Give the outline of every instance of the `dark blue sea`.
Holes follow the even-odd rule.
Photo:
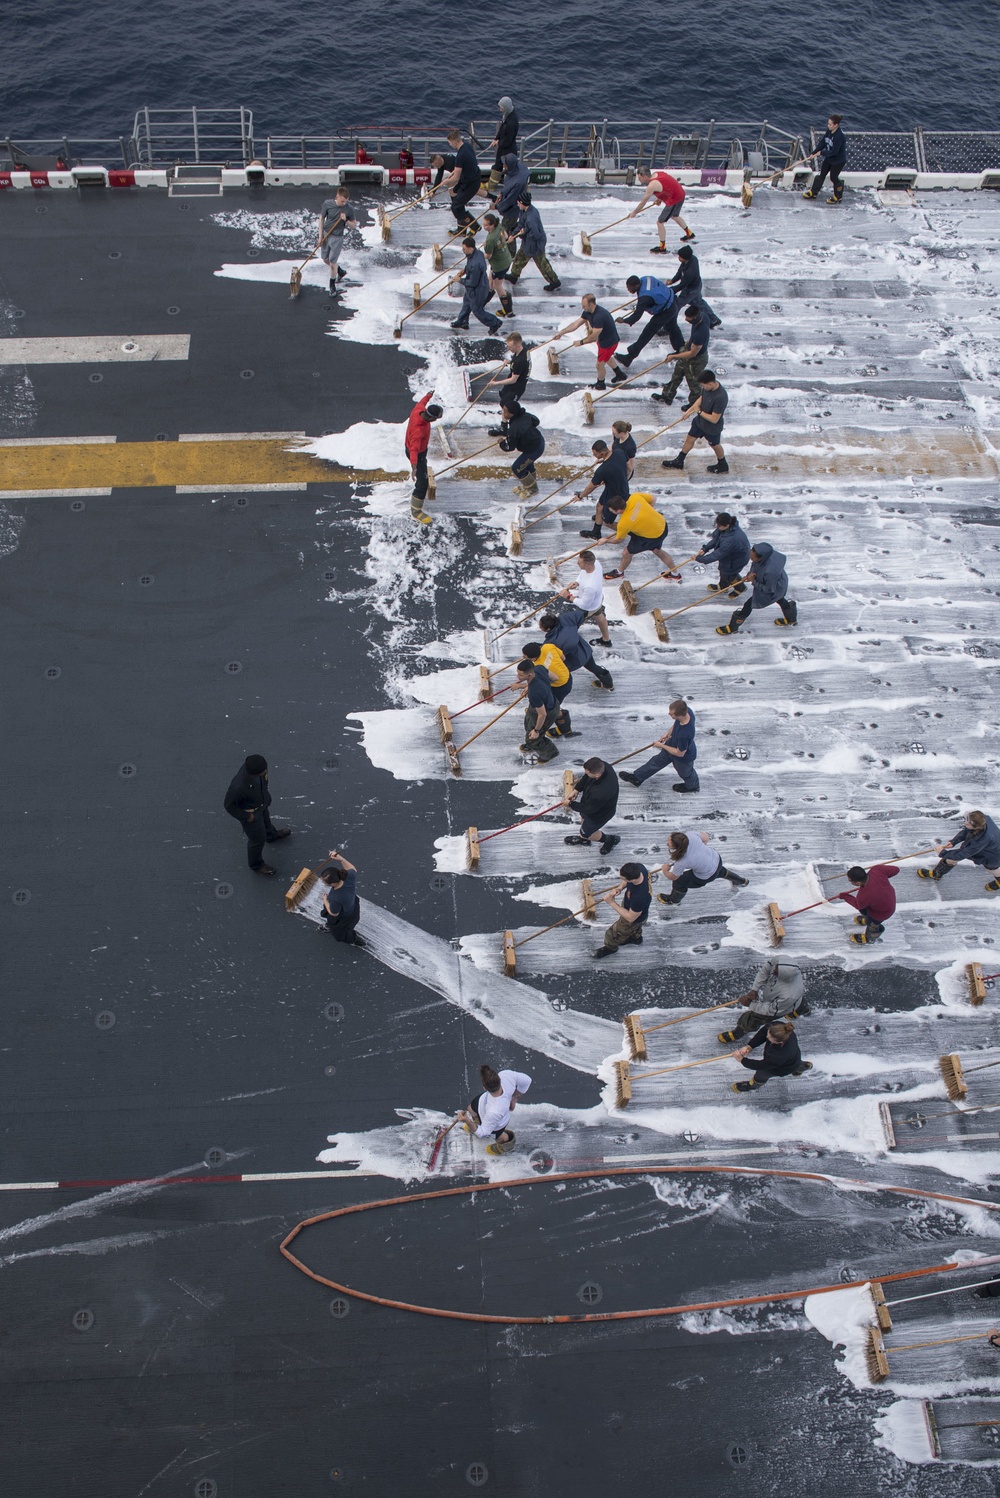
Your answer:
[[[127,135],[138,106],[248,106],[254,110],[256,133],[322,133],[363,124],[429,125],[489,117],[500,94],[512,94],[523,119],[763,119],[798,129],[821,122],[829,110],[844,113],[846,129],[996,129],[1000,67],[1000,4],[983,0],[831,0],[807,5],[778,0],[706,0],[670,5],[651,0],[606,5],[590,0],[424,3],[407,0],[283,0],[167,0],[127,4],[122,0],[51,0],[8,9],[0,59],[0,137]]]

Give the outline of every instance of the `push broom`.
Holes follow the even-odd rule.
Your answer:
[[[469,405],[449,432],[449,436],[465,418],[494,382],[495,375]],[[558,333],[540,343],[531,346],[529,352],[534,353],[555,343],[564,334]],[[558,355],[555,350],[549,348],[549,374],[558,374]],[[496,373],[500,372],[508,361],[504,360],[496,368]],[[552,357],[555,353],[556,369],[552,369]]]
[[[503,968],[505,977],[516,976],[517,950],[530,942],[547,933],[580,916],[584,916],[589,919],[596,917],[595,898],[610,892],[616,892],[625,887],[620,883],[600,891],[591,891],[589,900],[578,909],[573,911],[559,920],[516,942],[514,940],[512,931],[504,930],[502,940]]]
[[[726,590],[718,590],[704,595],[686,604],[680,608],[664,616],[659,609],[653,609],[652,614],[656,625],[658,638],[664,643],[669,643],[669,632],[667,626],[670,621],[691,609],[714,599],[718,600],[726,596]],[[730,587],[744,581],[738,577]]]
[[[731,1059],[736,1056],[736,1051],[721,1055],[654,1070],[637,1077],[632,1077],[629,1063],[624,1061],[613,1062],[616,1094],[615,1108],[624,1109],[632,1099],[634,1086],[638,1083],[666,1074]]]
[[[973,1073],[1000,1065],[1000,1061],[995,1061],[972,1067],[963,1067],[958,1053],[939,1057],[939,1069],[949,1097],[953,1100],[960,1100],[966,1096],[968,1090],[965,1078]]]
[[[637,594],[644,589],[666,578],[669,574],[658,572],[646,582],[635,587],[627,579],[623,579],[619,586],[620,597],[627,616],[634,617],[639,613]],[[693,561],[698,554],[696,553],[676,564],[676,570]]]
[[[319,244],[313,249],[300,266],[293,269],[291,273],[289,299],[296,299],[300,294],[302,281],[302,273],[305,267],[315,256],[336,228],[336,222],[322,238]]]
[[[643,1026],[638,1014],[634,1013],[627,1015],[622,1019],[625,1037],[632,1061],[645,1062],[648,1058],[646,1044],[646,1036],[656,1031],[742,1003],[742,998],[737,998],[650,1026]]]
[[[445,1139],[461,1120],[457,1117],[451,1124],[443,1127],[439,1132],[434,1143],[433,1149],[427,1167],[428,1173],[433,1171],[438,1159]]]
[[[393,337],[399,340],[402,336],[402,328],[404,323],[417,312],[448,290],[451,283],[446,281],[444,285],[425,299],[421,299],[422,295],[419,283],[415,283],[414,292],[414,305],[411,311],[400,318],[393,330]]]
[[[887,1353],[881,1329],[869,1327],[866,1351],[866,1364],[868,1375],[872,1383],[881,1383],[887,1380],[890,1373]],[[933,1341],[895,1346],[891,1349],[893,1356],[901,1352],[931,1348],[985,1339],[994,1345],[993,1338],[1000,1336],[1000,1332],[994,1330]]]
[[[879,1330],[884,1332],[893,1330],[890,1308],[902,1304],[910,1303],[940,1296],[966,1292],[995,1282],[996,1274],[987,1280],[947,1287],[935,1291],[886,1301],[882,1282],[872,1281],[869,1286],[872,1295],[873,1309]],[[977,1261],[977,1266],[1000,1262],[1000,1256],[989,1256]]]
[[[436,711],[436,719],[442,744],[446,746],[453,741],[453,721],[459,716],[504,693],[515,689],[518,683],[514,683],[489,694],[485,697],[481,696],[473,703],[453,713],[444,705],[440,705]]]
[[[458,229],[440,244],[435,243],[432,247],[432,262],[435,270],[441,270],[443,266],[443,258],[442,251],[456,239],[460,237],[464,237],[475,234],[475,226],[480,225],[482,217],[491,210],[487,208],[475,217],[472,224]]]
[[[287,891],[284,898],[286,911],[293,912],[298,908],[315,885],[321,871],[328,866],[325,862],[312,871],[307,867],[302,869]]]
[[[992,989],[996,979],[1000,978],[1000,973],[984,975],[981,964],[976,963],[966,964],[965,971],[969,989],[969,1001],[972,1006],[978,1007],[985,1001],[987,988]]]
[[[456,776],[461,776],[462,771],[460,759],[460,755],[522,700],[526,693],[522,692],[521,696],[517,698],[462,744],[457,746],[449,739],[443,741],[451,772]]]
[[[610,229],[632,217],[630,213],[589,233],[581,230],[581,247],[583,255],[588,256],[592,255],[591,241],[593,237]]]
[[[614,395],[623,390],[634,381],[643,377],[667,361],[669,355],[661,359],[621,381],[614,384],[609,388],[596,396],[591,395],[589,390],[583,391],[584,419],[586,425],[594,425],[594,407],[602,400]]]
[[[765,914],[770,930],[771,945],[780,947],[785,937],[784,922],[794,916],[823,905],[836,903],[839,897],[835,896],[817,901],[787,913],[782,913],[777,903],[772,902],[767,905]],[[892,862],[903,862],[912,858],[928,856],[935,849],[922,849],[912,853],[895,857]],[[832,878],[846,876],[830,876]]]
[[[479,866],[481,844],[492,839],[510,832],[541,818],[551,812],[564,808],[566,802],[561,799],[559,803],[554,803],[538,812],[515,823],[482,836],[475,827],[468,827],[466,834],[467,869],[473,873]],[[572,781],[572,771],[564,771],[564,796],[568,794],[570,789],[567,785],[567,778]]]
[[[383,214],[381,220],[381,237],[383,242],[389,242],[391,235],[391,224],[404,214],[433,197],[443,184],[443,181],[436,186],[424,191],[415,199],[397,211],[390,215]]]

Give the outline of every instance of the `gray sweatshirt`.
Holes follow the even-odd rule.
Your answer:
[[[754,985],[757,997],[752,1004],[752,1012],[770,1019],[778,1018],[792,1012],[803,998],[804,986],[800,967],[789,963],[769,960],[764,962],[755,976]]]

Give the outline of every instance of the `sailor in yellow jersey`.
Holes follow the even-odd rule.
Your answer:
[[[627,498],[615,497],[610,500],[608,508],[618,516],[616,534],[595,544],[607,545],[617,541],[626,542],[618,568],[604,572],[605,579],[614,579],[623,577],[634,556],[643,552],[652,552],[670,569],[663,575],[673,581],[682,582],[671,555],[662,547],[668,532],[668,522],[655,507],[653,495],[636,491]]]
[[[522,653],[524,657],[543,667],[548,672],[550,685],[559,709],[559,715],[549,732],[550,737],[572,737],[580,735],[572,730],[570,714],[563,706],[563,702],[572,690],[573,680],[562,650],[549,642],[540,643],[532,642],[525,646]]]

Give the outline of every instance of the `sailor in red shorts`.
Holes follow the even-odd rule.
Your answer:
[[[628,378],[626,371],[617,364],[615,354],[619,341],[617,327],[612,313],[598,304],[594,294],[585,294],[581,299],[582,315],[562,329],[555,337],[559,338],[583,326],[589,330],[584,338],[577,341],[576,346],[597,343],[597,377],[591,388],[601,391],[606,390],[606,371],[609,366],[614,371],[612,383],[621,384]]]
[[[679,180],[666,171],[651,171],[640,168],[636,174],[645,189],[644,197],[628,217],[635,218],[652,200],[658,202],[661,209],[657,222],[659,243],[650,253],[666,254],[665,227],[667,222],[673,218],[682,232],[682,241],[689,241],[695,238],[694,232],[679,214],[685,199],[685,191]]]

